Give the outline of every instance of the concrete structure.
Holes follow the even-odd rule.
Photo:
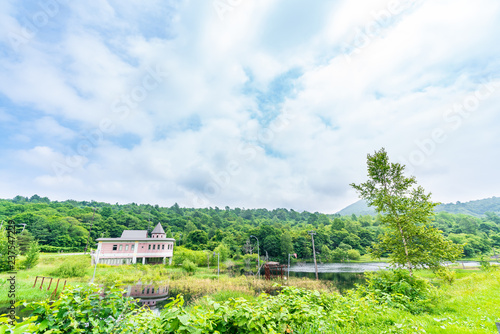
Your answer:
[[[146,230],[125,230],[120,238],[101,238],[97,239],[98,243],[97,251],[92,253],[92,264],[99,263],[112,265],[131,264],[139,263],[146,264],[154,264],[161,263],[165,264],[167,257],[169,260],[169,264],[171,264],[175,239],[171,238],[166,238],[166,235],[160,223],[159,223],[152,232],[149,238]]]

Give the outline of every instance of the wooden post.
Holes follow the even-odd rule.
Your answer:
[[[53,293],[56,294],[57,292],[58,287],[60,279],[60,277],[57,281],[56,287]]]
[[[41,281],[40,291],[42,289],[45,277],[42,277],[42,283]]]
[[[47,292],[49,290],[53,279],[54,278],[50,277],[50,281],[49,285],[47,289]]]
[[[33,287],[33,289],[36,285],[37,280],[39,276],[36,276],[36,277]]]

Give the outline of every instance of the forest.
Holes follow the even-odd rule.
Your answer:
[[[67,200],[63,201],[52,201],[45,197],[34,195],[29,197],[16,196],[12,199],[0,199],[0,221],[14,220],[17,226],[18,238],[21,253],[26,250],[31,241],[37,240],[42,252],[82,252],[86,247],[95,248],[95,239],[102,237],[119,237],[123,230],[152,230],[157,223],[161,223],[169,237],[175,238],[177,246],[199,251],[204,250],[212,251],[219,246],[229,250],[227,256],[238,259],[247,254],[256,254],[259,250],[261,257],[284,262],[289,254],[296,254],[298,259],[307,260],[312,258],[312,242],[308,231],[315,230],[315,248],[321,262],[336,262],[350,259],[355,260],[364,255],[382,232],[380,217],[373,215],[348,215],[302,212],[281,208],[276,209],[214,208],[182,208],[176,203],[169,207],[137,203],[124,204]],[[464,258],[496,254],[495,247],[500,247],[500,215],[489,211],[482,217],[460,214],[453,214],[442,211],[433,216],[433,224],[449,239],[464,246]]]

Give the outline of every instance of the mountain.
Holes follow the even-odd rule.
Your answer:
[[[441,204],[435,208],[435,212],[446,212],[454,214],[460,214],[458,213],[479,217],[484,216],[486,212],[491,212],[500,213],[500,197],[493,197],[484,199],[471,201],[463,203],[459,202],[453,203]],[[352,215],[353,213],[357,215],[374,215],[375,211],[372,207],[368,207],[365,200],[359,200],[336,213],[343,215]]]
[[[354,214],[359,215],[375,215],[376,213],[375,209],[373,207],[369,207],[366,202],[365,200],[360,200],[346,207],[338,212],[336,213],[344,216],[345,215],[350,215]]]
[[[455,204],[451,203],[439,205],[435,210],[437,212],[442,212],[442,211],[455,214],[461,213],[478,217],[484,216],[486,212],[491,212],[500,213],[500,197],[494,197],[462,203],[458,201]]]

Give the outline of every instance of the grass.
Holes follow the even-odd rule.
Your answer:
[[[494,268],[488,272],[473,268],[462,269],[459,265],[453,269],[456,274],[456,281],[450,285],[438,279],[428,270],[418,270],[415,274],[429,279],[440,287],[440,301],[431,312],[415,315],[400,309],[368,307],[364,309],[355,323],[341,331],[333,322],[329,328],[323,328],[321,333],[459,333],[497,333],[494,322],[500,322],[500,269]],[[213,300],[220,302],[233,298],[244,298],[251,301],[261,292],[275,293],[280,289],[271,282],[249,276],[230,277],[224,274],[217,277],[216,269],[198,268],[195,275],[189,276],[180,268],[174,267],[133,265],[125,266],[114,266],[98,265],[96,279],[97,283],[113,283],[118,280],[125,284],[136,283],[139,276],[144,283],[163,281],[168,284],[172,295],[183,293],[190,304],[187,309],[206,306],[206,300],[203,296],[210,295]],[[42,254],[38,266],[29,270],[18,270],[16,277],[16,299],[31,301],[48,298],[54,287],[54,282],[50,291],[45,290],[48,284],[44,282],[44,290],[39,290],[39,283],[33,289],[33,283],[36,276],[54,276],[54,271],[69,259],[73,262],[83,261],[88,263],[84,277],[67,278],[67,286],[90,282],[93,272],[88,255],[66,256],[55,254]],[[284,284],[331,293],[335,293],[335,288],[326,282],[306,279],[290,278],[289,282],[280,282]],[[0,275],[0,307],[5,307],[8,302],[7,294],[9,274],[4,273]],[[301,328],[294,333],[319,333],[318,328]]]
[[[49,281],[45,279],[42,289],[40,289],[40,278],[36,287],[33,287],[36,276],[53,277],[57,277],[53,275],[53,271],[64,262],[68,259],[60,254],[41,254],[39,264],[32,269],[16,271],[16,300],[36,301],[48,298],[56,287],[57,280],[53,280],[50,290],[48,292]],[[89,265],[86,276],[82,278],[70,278],[62,279],[59,284],[58,291],[62,289],[65,279],[67,282],[66,286],[75,285],[89,280],[91,276],[90,259],[90,255],[76,255],[71,257],[71,261],[88,261]],[[13,275],[6,273],[0,273],[0,308],[7,306],[10,299],[8,296],[8,284],[7,279]],[[21,256],[16,259],[16,263],[20,263],[24,258]]]
[[[212,294],[223,297],[224,293],[245,296],[254,296],[260,292],[272,292],[274,283],[253,277],[238,276],[234,278],[222,273],[218,279],[216,268],[198,267],[194,276],[189,276],[179,267],[166,267],[162,265],[151,266],[143,264],[114,266],[99,264],[96,271],[95,283],[108,285],[119,284],[135,284],[139,281],[146,283],[160,283],[168,285],[172,294],[183,293],[186,297],[186,301],[195,301],[208,294]],[[65,263],[87,263],[83,277],[62,278],[58,290],[62,289],[63,283],[66,279],[66,286],[71,286],[90,283],[94,269],[90,264],[90,255],[85,255],[41,254],[39,264],[34,268],[27,270],[17,270],[16,279],[16,300],[36,301],[48,298],[54,290],[57,279],[63,276],[56,271]],[[291,278],[287,284],[324,291],[334,291],[333,287],[326,282],[319,282],[314,280],[295,278]],[[7,279],[11,276],[7,273],[1,273],[0,278],[0,309],[7,306],[9,302],[8,293],[8,284]],[[44,280],[43,289],[40,289],[40,279],[35,287],[33,287],[36,276],[51,277],[56,278],[48,292],[48,281]],[[16,262],[20,263],[23,257],[18,257]]]

